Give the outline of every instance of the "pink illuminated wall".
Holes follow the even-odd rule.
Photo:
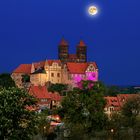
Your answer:
[[[81,81],[82,79],[83,81],[83,76],[85,75],[79,74],[74,74],[73,77],[74,82],[77,83]]]
[[[98,81],[98,72],[86,72],[86,80],[97,81]]]
[[[98,81],[98,72],[87,72],[84,74],[73,74],[72,77],[73,83],[77,84],[80,83],[81,80],[85,80]]]

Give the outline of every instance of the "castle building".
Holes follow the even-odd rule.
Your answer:
[[[47,84],[48,83],[53,83],[53,84],[57,83],[68,84],[72,86],[77,86],[78,83],[82,80],[87,80],[98,81],[98,68],[95,62],[87,62],[87,47],[83,41],[80,41],[78,45],[77,46],[77,50],[75,54],[69,54],[69,46],[66,40],[62,39],[58,47],[58,60],[48,60],[37,62],[30,64],[22,64],[17,67],[12,73],[11,76],[14,80],[15,82],[18,87],[23,87],[25,86],[24,77],[29,77],[29,81],[27,83],[28,86],[34,85],[35,86],[43,86]]]
[[[77,86],[78,84],[78,82],[79,84],[81,80],[85,80],[98,81],[98,70],[97,66],[95,62],[77,63],[73,62],[69,62],[64,65],[67,72],[67,74],[65,74],[69,77],[65,78],[68,80],[66,81],[65,82],[73,87]]]

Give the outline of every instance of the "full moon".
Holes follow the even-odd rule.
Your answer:
[[[98,12],[98,11],[97,7],[93,6],[90,6],[88,9],[88,11],[89,15],[93,15],[92,16],[97,14]]]

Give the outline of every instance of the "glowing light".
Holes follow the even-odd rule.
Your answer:
[[[97,14],[98,12],[98,10],[96,6],[90,6],[88,9],[88,11],[89,15],[93,16]]]
[[[59,119],[58,115],[56,118],[57,122]]]

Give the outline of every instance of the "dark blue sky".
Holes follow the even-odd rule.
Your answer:
[[[68,41],[70,45],[70,51],[73,52],[75,51],[75,47],[79,40],[82,39],[84,40],[88,47],[88,60],[97,62],[99,69],[100,80],[104,81],[107,84],[117,84],[121,85],[140,84],[140,12],[139,13],[140,0],[1,0],[0,3],[0,73],[5,72],[11,72],[15,68],[21,63],[30,63],[36,61],[47,59],[57,59],[57,47],[60,40],[63,35]],[[90,4],[94,4],[98,6],[100,11],[98,15],[92,18],[87,15],[86,9]]]

